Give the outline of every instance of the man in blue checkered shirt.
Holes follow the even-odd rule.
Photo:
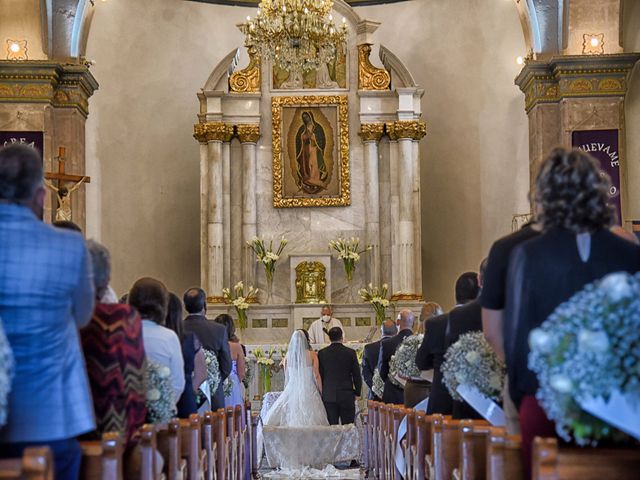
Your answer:
[[[91,267],[83,237],[79,233],[55,228],[41,221],[45,195],[42,160],[36,149],[21,144],[0,148],[0,314],[15,361],[15,373],[9,398],[8,422],[0,431],[0,457],[17,457],[27,446],[48,445],[53,453],[57,479],[75,479],[79,476],[81,453],[77,437],[95,428],[93,408],[84,361],[78,338],[78,329],[89,322],[93,310],[94,294]]]

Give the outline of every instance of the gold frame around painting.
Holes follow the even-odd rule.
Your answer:
[[[323,207],[346,206],[351,205],[350,184],[348,102],[347,95],[335,95],[331,96],[277,96],[272,98],[272,122],[273,180],[273,204],[276,208],[299,207]],[[306,133],[304,126],[314,124],[311,130],[315,144],[319,149],[313,153],[314,169],[319,168],[318,156],[324,170],[320,169],[320,177],[315,179],[301,177],[298,160],[301,153],[296,145],[300,146],[302,141],[301,135]],[[315,131],[318,127],[323,140],[317,141]],[[312,113],[305,122],[304,112]],[[294,126],[300,127],[294,132]],[[289,120],[286,126],[285,119]]]

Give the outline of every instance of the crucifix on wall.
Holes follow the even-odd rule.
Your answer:
[[[55,219],[57,221],[72,221],[71,194],[77,190],[83,183],[90,183],[90,177],[86,176],[67,174],[65,171],[65,147],[60,146],[57,159],[58,163],[58,172],[45,172],[45,183],[48,188],[55,192],[58,203]],[[71,187],[66,186],[70,183],[72,183]]]

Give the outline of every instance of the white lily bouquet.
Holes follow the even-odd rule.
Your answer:
[[[640,439],[640,274],[613,273],[587,286],[557,308],[541,326],[530,333],[529,340],[530,349],[529,366],[537,375],[539,386],[537,397],[549,418],[556,423],[557,433],[565,440],[572,438],[580,445],[595,445],[601,440],[623,441],[628,439],[621,431]]]
[[[1,320],[0,323],[0,428],[6,423],[8,414],[8,398],[11,388],[11,384],[13,376],[14,363],[13,356],[8,340],[5,335]]]
[[[390,301],[386,298],[388,293],[388,285],[384,284],[379,288],[374,286],[370,283],[367,288],[360,289],[358,292],[359,296],[365,301],[371,304],[374,309],[376,316],[376,324],[381,325],[384,321],[386,317],[386,310],[390,305]]]
[[[351,239],[338,238],[329,242],[329,248],[338,252],[338,260],[342,260],[350,291],[349,292],[349,301],[352,301],[351,284],[356,267],[357,262],[359,261],[362,254],[373,249],[370,245],[361,250],[360,247],[360,240],[356,237],[351,237]]]
[[[273,278],[276,268],[276,264],[288,242],[283,235],[276,251],[273,250],[273,240],[270,241],[268,248],[263,238],[255,237],[246,243],[253,251],[256,256],[256,261],[262,264],[265,270],[267,282],[267,303],[271,303],[271,294]]]
[[[267,352],[258,347],[253,352],[256,359],[256,363],[259,369],[261,378],[265,393],[271,391],[271,381],[273,373],[278,370],[273,357],[275,353],[275,348],[271,347]]]
[[[424,338],[423,334],[407,336],[397,349],[395,354],[391,358],[389,364],[389,374],[391,382],[403,389],[404,385],[401,380],[420,377],[421,373],[420,369],[416,366],[416,358],[417,352]]]
[[[441,367],[444,382],[454,400],[463,401],[462,397],[458,391],[458,387],[464,385],[476,388],[481,394],[490,399],[497,401],[501,399],[506,371],[504,363],[498,358],[482,332],[472,332],[461,335],[457,342],[450,346],[445,355],[445,359]]]
[[[238,317],[238,321],[240,329],[245,329],[248,325],[247,310],[252,302],[256,300],[259,290],[250,285],[249,289],[245,295],[245,286],[241,280],[234,286],[232,290],[224,287],[222,291],[224,300],[226,301],[234,306]]]
[[[167,367],[151,360],[147,359],[145,366],[146,405],[148,411],[147,418],[150,423],[166,423],[177,414],[176,406],[177,399],[174,398],[174,394],[170,369]]]

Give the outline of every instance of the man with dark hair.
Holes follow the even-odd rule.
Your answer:
[[[420,370],[433,370],[433,381],[427,409],[428,414],[437,413],[448,415],[452,414],[453,406],[453,400],[442,380],[441,366],[443,362],[447,347],[447,333],[449,329],[449,322],[450,316],[455,310],[477,298],[479,292],[478,275],[474,272],[466,272],[459,276],[455,284],[456,306],[451,312],[429,319],[428,330],[416,355],[416,364]]]
[[[55,478],[78,478],[82,453],[76,437],[95,428],[93,405],[83,356],[80,346],[78,330],[90,321],[94,305],[94,291],[90,261],[84,240],[78,233],[54,228],[41,222],[45,196],[42,159],[36,150],[24,145],[13,145],[0,149],[0,263],[2,270],[0,277],[0,313],[7,338],[14,354],[15,372],[8,400],[8,422],[0,431],[0,457],[20,457],[26,447],[48,445],[53,453]]]
[[[327,331],[331,344],[318,352],[319,368],[322,381],[322,397],[330,425],[336,425],[340,423],[344,425],[354,423],[355,419],[355,397],[359,397],[361,393],[362,381],[357,356],[354,350],[343,345],[343,335],[341,327],[334,327]]]
[[[480,300],[478,297],[456,308],[449,313],[448,324],[446,331],[446,347],[445,351],[465,333],[478,332],[482,332],[482,320]],[[454,419],[480,419],[482,418],[467,402],[453,401],[452,415]],[[478,286],[481,292],[488,259],[484,258],[480,265],[479,273],[476,277]]]
[[[216,355],[218,361],[221,381],[215,394],[211,400],[211,410],[215,411],[220,408],[224,408],[224,399],[223,382],[231,374],[232,364],[226,329],[223,325],[207,319],[206,314],[206,294],[204,290],[198,287],[194,287],[189,289],[183,294],[183,299],[188,315],[184,321],[184,328],[185,332],[193,332],[205,349]]]
[[[381,339],[375,342],[365,345],[363,353],[362,370],[362,375],[365,382],[369,389],[368,399],[378,401],[382,400],[373,392],[373,379],[377,365],[381,343],[384,339],[392,337],[397,334],[397,325],[392,321],[388,319],[381,324]]]
[[[400,404],[404,404],[404,391],[391,382],[389,374],[390,368],[389,364],[392,357],[405,338],[412,335],[412,331],[414,320],[414,315],[412,311],[408,309],[404,309],[400,313],[396,322],[398,326],[398,333],[393,337],[382,340],[377,365],[381,377],[384,382],[384,388],[382,400],[385,403]]]

